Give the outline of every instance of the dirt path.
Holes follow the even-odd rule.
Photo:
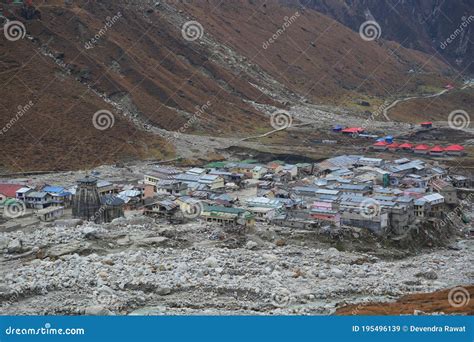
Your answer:
[[[393,108],[399,103],[408,101],[413,99],[426,98],[438,97],[449,91],[449,89],[445,89],[437,93],[423,96],[413,96],[395,100],[395,101],[385,108],[384,108],[382,113],[384,117],[385,117],[387,121],[391,121],[391,120],[388,116],[388,111]],[[460,89],[464,89],[466,87],[464,87]]]

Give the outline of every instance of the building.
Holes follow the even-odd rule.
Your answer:
[[[265,167],[260,165],[256,165],[252,170],[252,178],[255,179],[259,179],[263,177],[268,171],[269,170]]]
[[[39,209],[43,209],[48,207],[52,205],[52,195],[46,192],[42,191],[31,191],[26,194],[25,199],[25,203],[28,208]]]
[[[145,211],[144,209],[144,214],[154,216],[165,218],[170,218],[174,216],[179,210],[179,205],[171,200],[156,200],[151,202],[144,205]]]
[[[110,222],[115,219],[124,216],[123,208],[125,203],[124,200],[117,196],[110,194],[108,194],[101,197],[101,207],[99,211],[101,212],[103,222]]]
[[[373,144],[373,149],[380,151],[384,151],[386,150],[388,145],[390,145],[385,141],[377,141],[377,142]]]
[[[443,216],[444,204],[444,198],[441,194],[437,193],[433,193],[424,196],[414,201],[415,216],[420,217],[435,217],[440,218]]]
[[[22,185],[5,183],[7,184],[0,184],[0,201],[3,201],[9,198],[13,199],[17,198],[17,191],[23,188],[24,186]]]
[[[413,150],[413,145],[409,143],[403,143],[401,144],[397,147],[403,151],[408,152],[412,152]]]
[[[432,128],[432,122],[427,122],[429,121],[420,123],[420,126],[423,128]]]
[[[185,195],[188,188],[188,187],[185,183],[175,180],[161,180],[156,184],[155,189],[155,193],[159,195],[169,195],[178,196]]]
[[[433,147],[429,150],[429,155],[435,157],[439,157],[444,156],[445,152],[443,148],[441,146],[437,145]]]
[[[444,197],[444,202],[447,204],[451,204],[455,205],[458,204],[457,191],[455,187],[449,183],[444,180],[440,179],[436,179],[431,182],[431,184],[432,190],[440,194]]]
[[[428,153],[430,149],[431,148],[427,145],[423,144],[418,144],[420,145],[415,146],[413,150],[414,153],[419,154],[428,154]]]
[[[57,219],[58,219],[64,215],[64,207],[58,206],[54,206],[43,209],[41,209],[36,212],[36,216],[42,221],[46,222],[53,221]]]
[[[28,187],[22,187],[16,191],[16,199],[25,202],[26,200],[26,195],[30,192],[34,190]]]
[[[144,176],[144,183],[146,184],[155,185],[158,181],[163,180],[170,179],[174,179],[176,175],[180,174],[182,172],[174,168],[168,167],[156,167],[151,171],[147,172]]]
[[[51,195],[51,205],[56,206],[61,206],[65,208],[66,208],[70,207],[72,200],[72,193],[68,191],[67,191],[62,187],[57,186],[53,186],[47,185],[49,186],[44,186],[42,189],[43,192],[46,192]]]
[[[343,129],[340,131],[344,134],[351,135],[356,135],[360,134],[364,132],[364,129],[360,127],[351,127]]]
[[[463,156],[465,153],[465,149],[463,146],[459,145],[450,145],[445,148],[444,149],[447,155],[454,156]]]
[[[241,226],[250,227],[254,225],[255,221],[254,215],[247,210],[240,208],[231,208],[220,206],[204,206],[201,216],[206,222],[212,223],[216,223],[223,226]]]
[[[78,180],[78,184],[75,195],[73,200],[72,209],[72,213],[73,217],[82,219],[87,220],[91,220],[97,223],[103,223],[103,217],[100,211],[101,206],[101,202],[99,194],[97,187],[97,179],[87,176],[85,178]]]

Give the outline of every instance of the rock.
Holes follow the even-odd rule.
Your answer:
[[[137,246],[145,246],[158,245],[168,240],[168,238],[164,237],[148,237],[150,238],[145,238],[134,241]]]
[[[258,245],[258,243],[254,241],[248,241],[245,246],[245,248],[250,250],[255,249]]]
[[[6,249],[7,248],[10,241],[8,238],[4,237],[0,237],[0,250]]]
[[[84,222],[80,219],[65,219],[61,220],[56,220],[55,222],[55,226],[60,227],[72,228],[78,226],[82,224]]]
[[[97,228],[89,226],[87,226],[82,229],[82,233],[83,233],[85,238],[91,240],[99,239],[100,238],[99,233]]]
[[[74,242],[72,243],[55,246],[51,248],[46,252],[45,256],[48,257],[56,258],[65,255],[76,253],[81,251],[90,247],[90,243]]]
[[[332,268],[331,271],[333,275],[337,278],[343,278],[344,276],[344,272],[341,270],[337,268]]]
[[[9,242],[7,247],[8,251],[8,253],[21,253],[23,250],[23,244],[21,240],[19,239],[14,239]]]
[[[159,295],[161,296],[165,296],[171,294],[172,291],[171,290],[169,287],[159,287],[161,288],[157,288],[155,292]]]
[[[327,277],[326,273],[322,272],[321,271],[318,275],[318,278],[323,279],[327,279]]]
[[[211,256],[204,260],[204,264],[208,266],[209,267],[216,267],[218,263],[218,261],[215,257]]]
[[[101,306],[90,306],[85,308],[85,315],[94,316],[105,316],[112,315],[112,312],[109,310]]]
[[[438,275],[432,270],[424,272],[420,272],[416,274],[415,273],[415,277],[424,278],[428,280],[436,280],[438,277]]]

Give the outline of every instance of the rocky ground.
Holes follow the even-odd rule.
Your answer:
[[[474,275],[470,266],[474,261],[472,240],[457,241],[451,247],[393,258],[393,252],[381,253],[379,244],[371,244],[372,249],[365,252],[341,251],[320,240],[317,234],[261,224],[245,234],[236,234],[195,222],[174,226],[136,215],[114,220],[112,223],[100,226],[75,220],[63,220],[0,235],[0,270],[3,276],[0,281],[0,313],[5,314],[279,314],[332,314],[347,303],[356,304],[371,301],[383,302],[396,299],[403,295],[437,290],[473,283]]]

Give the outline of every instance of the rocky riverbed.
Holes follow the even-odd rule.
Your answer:
[[[474,244],[472,240],[459,241],[449,248],[427,250],[422,253],[401,258],[383,257],[374,245],[374,252],[340,251],[328,244],[318,241],[317,236],[310,232],[306,235],[288,233],[289,228],[260,225],[247,234],[235,235],[215,227],[194,223],[173,226],[141,216],[131,216],[103,225],[96,225],[75,220],[65,220],[0,235],[0,268],[2,275],[0,282],[0,313],[5,314],[270,314],[333,314],[337,308],[348,303],[355,304],[370,301],[389,301],[406,294],[435,291],[453,286],[473,283]]]

